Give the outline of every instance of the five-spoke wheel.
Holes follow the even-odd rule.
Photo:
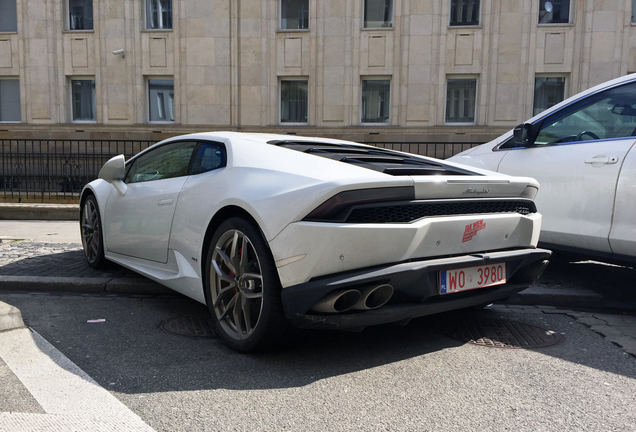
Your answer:
[[[82,242],[85,256],[90,267],[96,268],[101,266],[105,263],[101,223],[99,211],[95,197],[91,194],[84,202],[80,216],[80,225]]]
[[[206,271],[209,306],[216,325],[217,332],[232,348],[242,351],[262,350],[277,344],[287,336],[289,326],[282,311],[280,296],[281,287],[271,254],[260,232],[249,222],[242,218],[235,217],[227,220],[217,229],[210,244]]]

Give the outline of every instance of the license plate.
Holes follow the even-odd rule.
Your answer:
[[[506,284],[506,272],[505,263],[494,264],[443,271],[440,272],[440,294],[447,294],[491,286],[502,284]]]

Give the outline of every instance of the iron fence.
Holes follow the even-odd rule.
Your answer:
[[[128,158],[151,145],[156,141],[142,140],[19,140],[1,139],[0,144],[1,163],[0,168],[0,196],[5,200],[24,202],[51,201],[60,200],[75,201],[85,184],[96,178],[103,164],[112,157],[122,153]],[[379,147],[434,157],[443,159],[480,144],[469,142],[444,143],[436,142],[374,142],[369,144]]]
[[[102,165],[110,158],[122,153],[128,158],[151,145],[156,141],[124,140],[0,140],[1,163],[0,168],[0,191],[4,200],[30,201],[73,200],[77,198],[84,185],[96,178]]]

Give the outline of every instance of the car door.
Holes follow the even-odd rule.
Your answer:
[[[616,192],[615,206],[612,227],[610,234],[610,245],[614,254],[633,257],[636,257],[636,143],[631,148],[622,165]]]
[[[123,181],[128,187],[123,195],[114,189],[111,193],[105,208],[104,227],[107,251],[142,259],[166,263],[168,258],[168,246],[172,222],[180,190],[188,177],[193,151],[197,143],[193,141],[182,141],[164,144],[145,153],[133,160]]]
[[[633,135],[636,131],[636,83],[629,83],[590,95],[539,120],[532,125],[534,136],[528,147],[508,149],[499,166],[499,172],[534,177],[540,182],[540,190],[535,199],[538,210],[544,215],[540,241],[577,248],[612,253],[609,237],[612,222],[618,177],[626,155],[636,140]]]

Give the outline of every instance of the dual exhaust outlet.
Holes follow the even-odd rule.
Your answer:
[[[369,285],[354,289],[346,289],[333,291],[324,297],[311,308],[312,312],[325,313],[341,313],[350,310],[369,310],[379,308],[388,302],[394,293],[394,288],[388,284],[382,284],[380,285]]]

